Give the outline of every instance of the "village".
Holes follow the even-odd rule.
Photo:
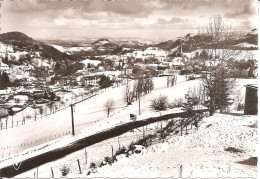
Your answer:
[[[259,80],[258,71],[259,55],[256,0],[239,2],[195,1],[80,1],[60,2],[6,1],[1,3],[0,66],[0,178],[223,178],[256,178],[258,174],[258,87]]]

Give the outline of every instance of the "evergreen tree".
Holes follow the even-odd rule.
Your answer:
[[[0,74],[0,89],[3,89],[9,86],[10,86],[10,82],[8,74],[6,72],[2,72],[2,74]]]
[[[110,86],[111,86],[111,82],[110,78],[104,75],[102,75],[100,79],[99,84],[101,88],[106,88]]]
[[[190,89],[185,95],[185,102],[183,103],[182,110],[186,112],[187,112],[186,115],[186,117],[188,117],[192,115],[191,112],[192,114],[193,106],[193,99],[190,94]]]
[[[54,67],[54,71],[56,71],[56,72],[61,69],[60,63],[58,62],[57,62]]]
[[[228,96],[230,95],[229,92],[229,84],[227,80],[223,79],[224,80],[221,80],[219,88],[220,88],[217,94],[216,93],[216,97],[217,95],[215,103],[216,104],[216,108],[221,110],[220,111],[220,112],[224,112],[222,111],[227,108],[231,103],[232,105],[231,98]]]

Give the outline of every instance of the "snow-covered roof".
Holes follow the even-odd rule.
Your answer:
[[[94,60],[86,59],[80,62],[87,66],[89,64],[93,64],[94,66],[98,66],[96,65],[101,64],[101,61],[97,60]]]

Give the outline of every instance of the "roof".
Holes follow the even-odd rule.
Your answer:
[[[249,88],[258,89],[258,84],[249,84],[245,85],[245,86]]]

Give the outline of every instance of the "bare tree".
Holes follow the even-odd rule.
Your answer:
[[[41,119],[44,111],[44,108],[42,106],[39,108],[39,112],[41,116]]]
[[[50,113],[52,113],[55,103],[53,102],[49,102],[47,105],[47,106],[50,110]]]
[[[243,104],[245,96],[244,95],[242,92],[242,89],[241,89],[237,91],[234,97],[235,102],[237,111],[240,111],[244,106],[244,102]]]
[[[104,105],[105,112],[107,113],[107,116],[108,118],[111,112],[114,108],[114,106],[115,104],[113,99],[108,99]]]
[[[206,74],[202,75],[203,83],[206,90],[206,93],[209,99],[209,104],[208,104],[210,116],[215,113],[216,107],[218,107],[217,100],[220,96],[225,94],[228,92],[220,90],[224,88],[227,89],[231,86],[230,81],[227,80],[228,76],[227,74],[228,72],[227,60],[231,57],[236,56],[238,52],[234,50],[228,49],[227,41],[233,39],[233,32],[232,27],[224,23],[221,16],[215,16],[217,17],[210,18],[206,25],[200,29],[199,33],[200,37],[206,37],[211,40],[207,44],[207,49],[203,51],[203,54],[201,53],[199,58],[202,66],[206,71]],[[223,100],[227,100],[224,97]]]
[[[35,120],[36,122],[36,119],[38,112],[35,108],[34,110],[34,114]]]
[[[124,94],[124,99],[126,102],[127,106],[131,104],[129,99],[130,97],[129,98],[130,89],[130,85],[127,77],[126,85],[123,92]]]

